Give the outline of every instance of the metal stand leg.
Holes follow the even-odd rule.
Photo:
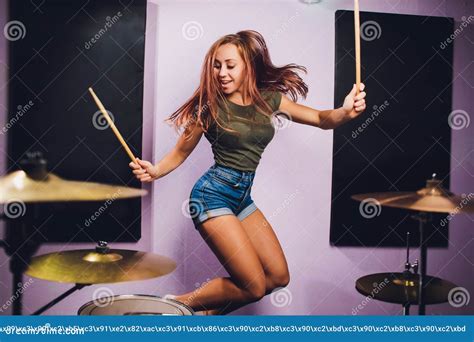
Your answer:
[[[410,303],[407,303],[403,305],[403,315],[405,316],[409,316],[410,314]]]
[[[86,286],[90,286],[88,285],[80,284],[76,284],[74,287],[68,290],[56,298],[33,313],[32,315],[39,315],[53,306],[74,292],[81,289]]]
[[[22,272],[15,271],[13,274],[12,281],[12,288],[13,296],[14,300],[12,304],[12,314],[15,315],[21,315],[22,313],[22,283],[23,279]]]
[[[426,283],[427,261],[427,247],[424,234],[424,224],[430,220],[429,214],[421,212],[416,216],[419,221],[420,248],[420,256],[419,279],[418,304],[419,308],[419,315],[425,315],[426,311],[425,302],[425,289]]]
[[[23,274],[27,269],[30,262],[31,258],[38,249],[40,244],[32,238],[30,237],[31,231],[28,227],[31,227],[37,217],[38,207],[33,205],[28,208],[27,212],[32,212],[21,219],[10,220],[7,225],[5,241],[2,241],[1,245],[4,249],[6,253],[10,258],[9,263],[10,271],[12,274],[12,298],[14,298],[12,305],[12,315],[22,315],[22,309],[23,279]]]
[[[5,249],[6,253],[10,256],[9,265],[12,276],[12,298],[14,298],[12,305],[12,315],[22,315],[23,281],[23,273],[26,271],[32,255],[35,253],[39,245],[35,241],[30,240],[25,243],[25,239],[27,238],[26,222],[21,222],[16,226],[7,228],[7,235],[9,242]]]

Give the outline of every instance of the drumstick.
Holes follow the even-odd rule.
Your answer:
[[[360,25],[359,6],[359,2],[358,0],[354,0],[354,13],[355,43],[355,47],[356,69],[356,94],[359,94],[360,90],[359,89],[361,81],[361,67],[360,44]]]
[[[105,108],[95,93],[92,88],[88,89],[95,101],[97,105],[118,139],[133,162],[139,165],[136,159],[136,158],[130,149],[120,133],[111,119]]]

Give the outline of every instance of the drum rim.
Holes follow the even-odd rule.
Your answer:
[[[189,311],[192,315],[195,315],[195,311],[189,306],[177,300],[169,298],[164,298],[161,296],[152,295],[146,294],[119,294],[117,295],[100,297],[102,298],[106,298],[127,297],[146,297],[165,300],[166,301],[170,301],[175,303],[183,307]],[[97,299],[96,300],[92,300],[84,304],[78,309],[77,314],[77,315],[81,315],[81,311],[85,309],[88,306],[94,303]]]

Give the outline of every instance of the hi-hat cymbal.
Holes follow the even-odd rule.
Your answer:
[[[471,200],[472,195],[465,197],[455,195],[442,187],[441,181],[434,179],[427,181],[426,187],[414,192],[388,192],[357,194],[350,197],[360,202],[366,200],[373,201],[377,201],[382,206],[392,207],[427,212],[449,213],[468,212],[474,212],[474,201]]]
[[[104,253],[93,249],[85,249],[81,250],[73,250],[47,254],[33,257],[26,274],[33,277],[51,281],[64,283],[87,284],[111,283],[142,280],[163,276],[171,272],[176,268],[176,264],[172,259],[156,254],[129,250],[111,249]]]
[[[74,201],[97,201],[111,199],[120,199],[144,196],[147,194],[147,190],[127,187],[80,181],[70,181],[61,178],[52,173],[48,173],[45,180],[37,180],[30,177],[24,171],[19,170],[0,178],[0,203],[5,203],[13,200],[17,201],[28,202],[51,202]]]
[[[418,304],[419,280],[419,275],[411,273],[378,273],[365,276],[357,279],[356,284],[357,291],[362,294],[384,302],[403,304],[407,303],[414,304]],[[446,280],[430,276],[426,276],[426,283],[424,295],[425,299],[425,304],[437,304],[447,302],[449,291],[458,286]]]

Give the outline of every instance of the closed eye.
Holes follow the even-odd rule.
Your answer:
[[[214,65],[214,68],[218,69],[221,67],[218,65]],[[231,69],[232,69],[236,66],[229,66],[226,68]]]

